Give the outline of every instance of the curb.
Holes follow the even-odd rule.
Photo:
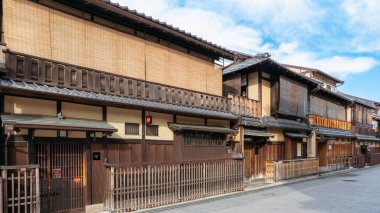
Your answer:
[[[172,204],[165,206],[156,207],[148,209],[139,210],[135,212],[160,212],[174,209],[191,205],[204,203],[216,200],[219,200],[251,193],[257,191],[262,191],[276,187],[283,186],[310,180],[314,180],[323,177],[337,176],[337,175],[349,173],[373,168],[380,167],[380,165],[376,165],[374,166],[367,166],[363,168],[357,169],[359,168],[353,168],[332,172],[325,173],[317,175],[309,176],[304,177],[290,180],[280,181],[276,183],[266,185],[258,187],[251,187],[247,186],[244,191],[240,191],[231,193],[218,195],[210,197],[203,198],[196,200],[189,201]]]

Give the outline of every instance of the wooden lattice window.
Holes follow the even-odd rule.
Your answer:
[[[225,144],[226,138],[224,134],[215,133],[201,132],[187,132],[185,133],[184,134],[184,145],[187,146],[193,146],[197,147],[202,146],[225,146]]]
[[[149,136],[158,136],[158,132],[159,126],[157,125],[147,125],[146,128],[146,135]]]
[[[125,123],[125,134],[128,135],[139,135],[139,124],[137,123]]]

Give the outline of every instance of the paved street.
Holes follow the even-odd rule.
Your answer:
[[[288,185],[260,191],[250,192],[244,194],[188,206],[174,209],[165,212],[231,212],[235,213],[242,212],[289,212],[293,213],[298,212],[342,212],[346,213],[353,212],[380,212],[380,167],[376,167],[351,173],[317,179]]]

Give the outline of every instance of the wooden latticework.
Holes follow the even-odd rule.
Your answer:
[[[61,12],[27,0],[4,0],[4,37],[8,48],[14,51],[76,65],[136,78],[217,95],[222,95],[222,72],[220,67],[215,67],[212,59],[202,55],[198,55],[164,40],[138,32],[139,37],[99,24],[105,22],[96,16],[93,21],[84,19]]]
[[[354,155],[353,158],[353,167],[356,168],[364,168],[366,165],[366,155],[362,154],[360,155]]]
[[[369,153],[371,154],[367,154],[367,159],[369,167],[370,166],[372,166],[380,164],[380,153]]]
[[[18,166],[1,166],[0,169],[1,173],[0,184],[0,213],[13,212],[23,212],[40,213],[40,190],[39,173],[39,169],[38,165],[20,165]]]
[[[312,115],[307,115],[310,125],[321,127],[329,128],[338,129],[349,131],[353,130],[352,129],[352,125],[351,122],[346,122],[348,121],[334,119],[317,115],[311,114]]]
[[[228,98],[231,99],[231,112],[236,114],[238,115],[252,117],[261,117],[261,103],[260,101],[247,98],[241,96],[229,95],[228,94]]]
[[[244,186],[243,181],[243,160],[217,160],[213,161],[165,164],[151,165],[129,166],[122,168],[110,165],[106,165],[105,200],[105,210],[112,212],[121,212],[132,211],[170,204],[197,199],[220,194],[243,190]]]
[[[328,170],[329,172],[333,171],[337,171],[341,170],[348,169],[350,165],[350,160],[348,160],[352,157],[348,156],[342,156],[340,157],[330,157],[327,159],[328,165]]]
[[[306,159],[291,160],[277,161],[266,161],[266,182],[278,182],[276,181],[291,179],[311,175],[315,175],[319,173],[319,160],[316,158],[310,158]]]

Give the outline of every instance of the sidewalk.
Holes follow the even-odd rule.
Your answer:
[[[371,168],[380,167],[380,165],[373,166],[367,166],[364,168],[359,169],[355,168],[351,168],[349,169],[332,172],[316,175],[303,177],[289,180],[285,180],[274,183],[255,183],[247,184],[245,190],[237,192],[219,195],[200,199],[191,201],[183,202],[166,206],[157,207],[149,209],[140,210],[136,212],[159,212],[177,208],[211,201],[221,199],[223,199],[244,194],[245,193],[249,193],[255,191],[259,191],[279,186],[282,186],[294,183],[325,177],[333,176],[348,173],[358,171]]]

